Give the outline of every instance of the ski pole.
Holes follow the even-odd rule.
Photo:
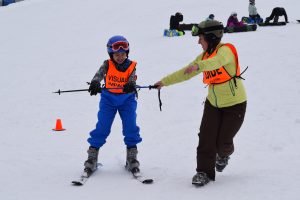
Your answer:
[[[58,91],[52,93],[58,93],[60,95],[61,93],[76,92],[87,91],[90,89],[85,89],[71,90],[63,90],[63,91],[59,89]],[[114,89],[124,89],[122,88],[108,88],[113,90]],[[107,88],[100,88],[103,90],[107,90]]]
[[[60,90],[60,89],[57,91],[52,93],[56,93],[60,95],[61,93],[65,93],[76,92],[88,91],[90,89],[85,89],[69,90]],[[138,89],[149,89],[149,90],[153,89],[157,89],[157,86],[153,85],[146,86],[142,86],[136,85],[135,88]],[[160,90],[158,90],[158,94],[159,106],[161,112],[162,110],[162,103],[160,95]],[[122,89],[123,89],[123,87],[109,88],[102,87],[101,89],[107,90]]]
[[[137,84],[136,88],[140,89],[144,88],[148,88],[149,90],[153,89],[157,89],[158,86],[154,85],[144,86],[138,86]],[[159,106],[161,112],[162,110],[162,105],[161,96],[160,89],[158,89],[158,94]]]
[[[60,96],[61,93],[74,92],[88,91],[88,89],[83,89],[73,90],[69,90],[61,91],[60,89],[57,91],[52,93],[58,93]]]
[[[90,89],[85,89],[71,90],[65,90],[63,91],[59,89],[58,91],[52,93],[58,93],[60,95],[61,93],[76,92],[87,91]],[[119,88],[109,88],[111,90],[120,89],[124,89],[121,87],[117,87]],[[102,88],[100,89],[103,90],[108,90],[108,88]]]
[[[151,89],[155,89],[158,87],[154,85],[144,86],[142,86],[136,85],[136,88],[139,89],[148,88],[149,90]]]
[[[63,91],[59,89],[58,91],[52,93],[58,93],[60,95],[62,93],[75,92],[88,91],[88,89],[84,89],[68,90],[63,90]],[[138,86],[137,84],[136,88],[139,89],[147,88],[150,89],[157,88],[157,87],[153,85],[145,86]],[[123,87],[109,88],[102,87],[101,89],[108,90],[123,89]]]

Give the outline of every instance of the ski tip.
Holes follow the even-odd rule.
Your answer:
[[[78,181],[72,181],[72,185],[75,186],[82,186],[84,184]]]
[[[191,183],[196,187],[203,187],[205,185],[202,183]]]
[[[101,163],[97,163],[97,167],[103,167],[103,164]]]
[[[152,184],[154,182],[153,179],[146,179],[141,182],[144,184]]]

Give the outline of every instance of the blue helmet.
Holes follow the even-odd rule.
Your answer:
[[[117,35],[110,38],[107,43],[107,50],[108,54],[119,53],[125,52],[128,56],[129,50],[129,43],[126,38],[120,35]]]

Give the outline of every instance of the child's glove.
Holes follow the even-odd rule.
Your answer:
[[[130,82],[126,83],[123,87],[123,92],[126,93],[131,93],[136,91],[135,84],[134,84]]]
[[[91,83],[89,88],[88,91],[92,97],[92,95],[97,95],[97,93],[101,93],[102,88],[101,87],[100,82],[96,80],[93,80]]]

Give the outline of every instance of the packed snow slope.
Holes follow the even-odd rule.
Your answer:
[[[97,120],[99,96],[91,96],[86,92],[70,93],[59,95],[51,93],[58,90],[79,89],[87,88],[86,82],[90,80],[103,61],[108,58],[106,50],[106,43],[109,37],[118,34],[124,35],[131,42],[130,58],[137,61],[138,84],[143,85],[153,84],[164,76],[185,66],[197,56],[202,50],[197,37],[192,37],[188,31],[183,37],[163,38],[163,30],[169,26],[169,17],[179,10],[184,16],[184,23],[197,23],[203,20],[212,12],[217,19],[225,22],[232,11],[236,11],[239,18],[248,15],[248,1],[233,0],[229,1],[212,0],[208,1],[191,0],[179,1],[169,0],[133,1],[65,0],[27,0],[0,8],[0,71],[0,126],[1,130],[0,151],[0,199],[5,200],[100,199],[141,199],[146,200],[211,199],[238,200],[255,199],[274,200],[285,199],[294,200],[299,199],[300,171],[300,137],[299,133],[300,123],[300,58],[300,25],[294,22],[300,18],[299,11],[300,4],[298,0],[273,0],[255,1],[259,14],[265,18],[270,14],[273,7],[280,6],[285,8],[288,14],[290,23],[282,27],[259,27],[256,32],[225,34],[222,41],[233,43],[238,50],[241,68],[250,67],[244,75],[248,98],[248,106],[244,124],[235,139],[235,151],[226,170],[222,173],[218,173],[215,181],[202,188],[196,188],[190,183],[196,167],[196,149],[198,141],[198,132],[202,116],[203,106],[207,91],[201,81],[201,75],[181,84],[163,88],[161,94],[163,105],[161,113],[158,106],[157,91],[142,89],[139,93],[137,115],[143,141],[138,147],[142,171],[148,176],[155,179],[155,183],[151,185],[144,185],[134,180],[124,171],[125,155],[120,117],[116,117],[112,130],[107,142],[100,151],[99,160],[104,166],[82,187],[74,187],[69,183],[79,176],[82,171],[88,145],[86,141]],[[52,132],[57,118],[61,118],[66,132]]]

